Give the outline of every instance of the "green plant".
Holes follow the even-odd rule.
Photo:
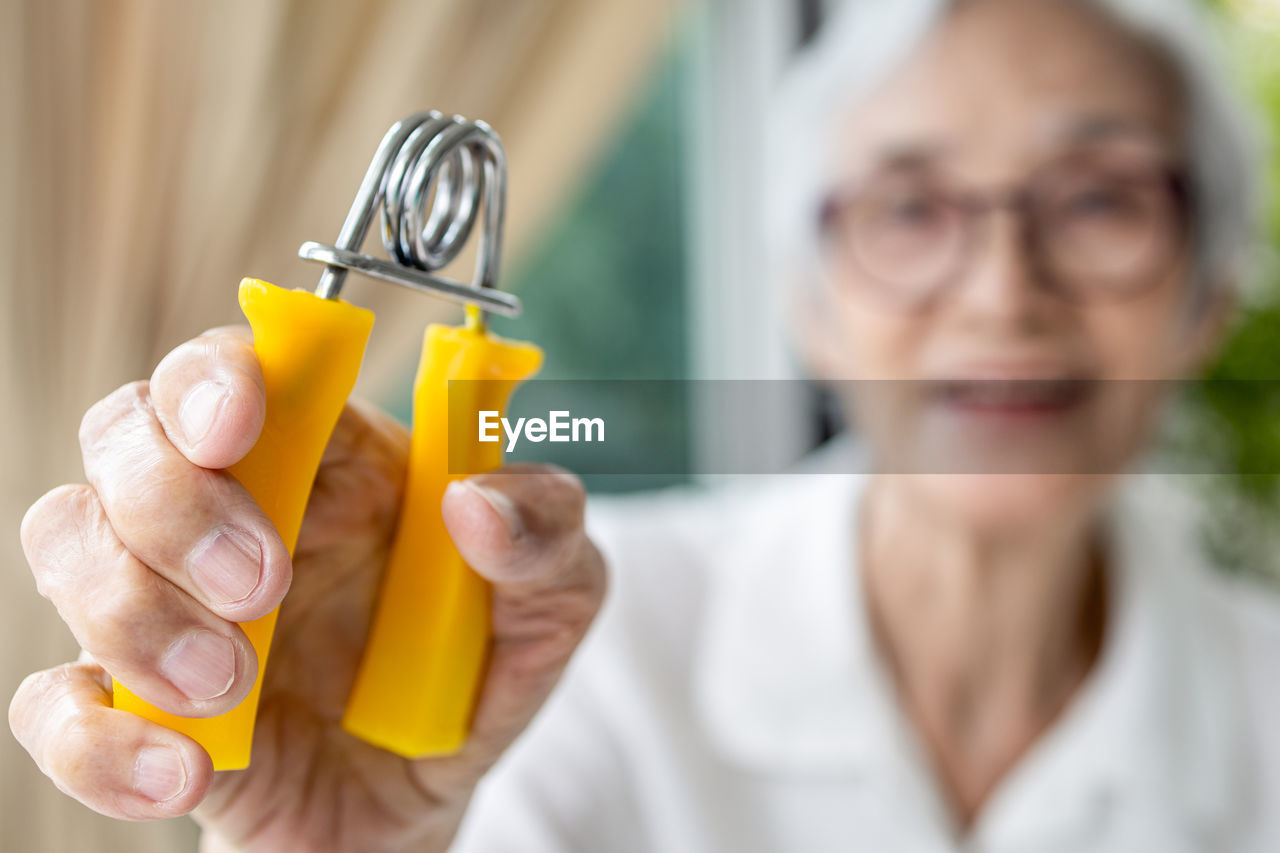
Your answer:
[[[1226,343],[1202,381],[1189,389],[1187,415],[1173,447],[1175,455],[1205,474],[1194,477],[1194,485],[1205,506],[1204,531],[1207,548],[1216,561],[1228,570],[1264,574],[1280,580],[1280,279],[1270,257],[1280,245],[1280,220],[1273,203],[1268,211],[1254,281],[1249,282],[1243,308]],[[1257,106],[1265,135],[1280,140],[1280,33],[1248,3],[1238,1],[1213,3],[1226,13],[1228,44],[1238,77],[1248,96]],[[1272,200],[1280,183],[1280,157],[1271,149],[1267,179]]]

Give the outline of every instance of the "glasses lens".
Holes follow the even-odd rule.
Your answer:
[[[1161,277],[1177,254],[1181,241],[1181,211],[1168,171],[1157,165],[1120,167],[1084,162],[1061,166],[1042,181],[1032,206],[1033,230],[1050,273],[1057,282],[1081,293],[1132,293],[1147,288]]]
[[[856,264],[856,273],[866,286],[899,301],[913,301],[926,297],[952,273],[962,247],[964,225],[963,216],[943,190],[923,176],[907,174],[885,174],[871,178],[854,197],[838,207],[831,224],[840,249]]]

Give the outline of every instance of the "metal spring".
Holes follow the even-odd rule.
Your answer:
[[[415,114],[394,124],[385,134],[366,173],[335,244],[303,243],[298,256],[327,265],[314,292],[324,298],[336,300],[350,270],[509,316],[520,314],[520,300],[495,288],[501,250],[507,167],[500,139],[487,124],[433,111]],[[472,283],[467,285],[432,274],[455,259],[465,246],[483,210],[478,259]],[[391,262],[359,253],[377,209],[381,212],[382,240]],[[482,324],[483,313],[474,318]]]

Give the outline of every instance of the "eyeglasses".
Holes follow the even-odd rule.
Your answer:
[[[1184,172],[1160,157],[1077,152],[1039,168],[1019,190],[997,195],[966,194],[952,190],[938,176],[918,167],[892,167],[881,170],[856,186],[832,193],[821,209],[820,227],[826,249],[858,272],[857,285],[895,305],[909,309],[925,305],[959,277],[973,255],[980,218],[1000,208],[1019,214],[1023,244],[1038,283],[1074,300],[1133,296],[1148,291],[1164,278],[1184,246],[1190,207]]]

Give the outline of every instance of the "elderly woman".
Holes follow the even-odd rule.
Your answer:
[[[237,330],[218,330],[174,350],[148,382],[125,387],[90,410],[81,429],[88,484],[54,490],[28,512],[22,537],[41,592],[51,598],[87,652],[84,660],[27,679],[9,715],[16,735],[59,787],[102,813],[135,820],[194,813],[208,850],[552,850],[1265,851],[1280,843],[1280,653],[1280,608],[1260,592],[1231,585],[1200,566],[1185,516],[1152,482],[1118,477],[1139,456],[1160,404],[1160,381],[1193,374],[1211,351],[1226,318],[1251,220],[1248,134],[1202,53],[1197,19],[1181,4],[1135,0],[886,0],[853,4],[798,67],[781,127],[796,179],[775,189],[776,235],[793,274],[802,348],[817,375],[837,382],[865,437],[874,474],[853,476],[838,455],[821,459],[834,474],[785,477],[720,494],[670,495],[593,508],[586,536],[581,488],[571,476],[538,468],[466,479],[448,490],[442,512],[460,551],[494,586],[495,646],[471,740],[456,758],[408,762],[347,737],[338,727],[395,512],[408,442],[403,428],[370,407],[350,406],[330,446],[293,565],[273,528],[224,469],[249,450],[264,415],[260,373],[249,342]],[[159,706],[192,716],[223,712],[246,695],[257,663],[235,623],[264,614],[293,582],[264,691],[253,767],[215,777],[204,751],[185,737],[109,707],[107,670]],[[614,588],[591,633],[609,563]],[[561,686],[550,690],[585,635]]]

